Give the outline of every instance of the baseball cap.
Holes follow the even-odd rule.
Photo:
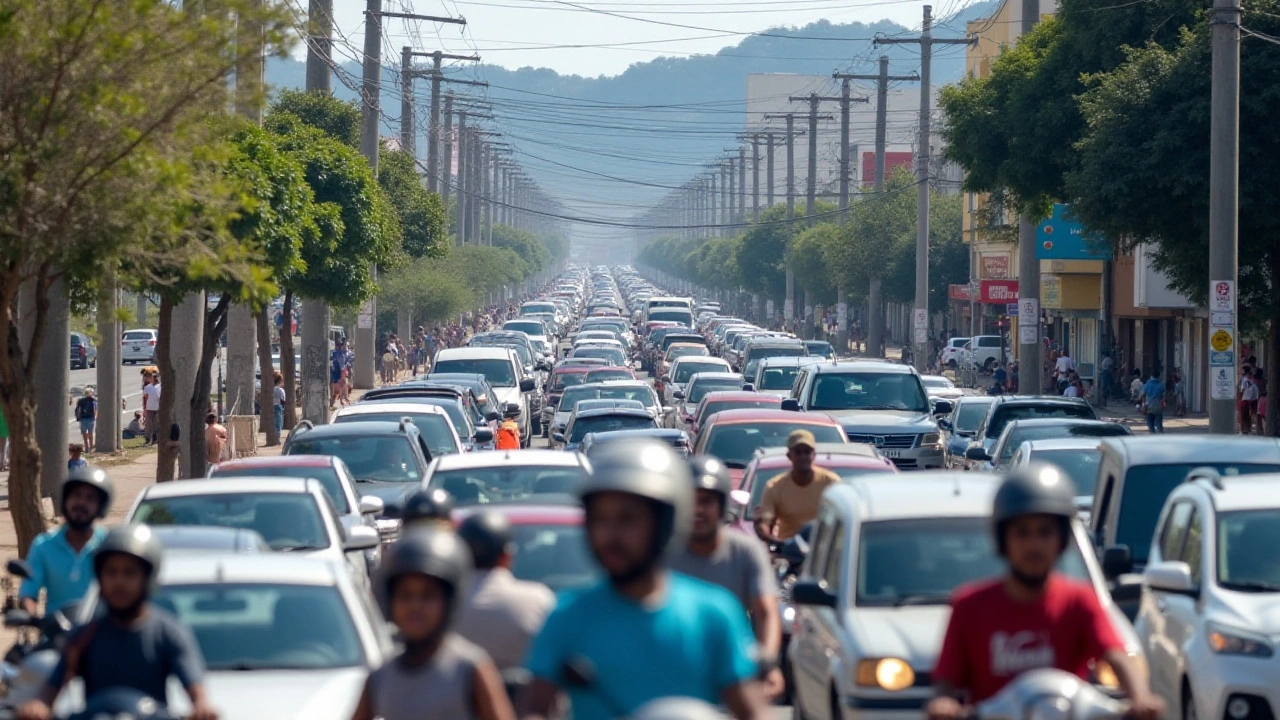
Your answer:
[[[785,447],[789,450],[802,445],[807,446],[812,449],[816,447],[816,442],[815,437],[812,432],[802,429],[798,429],[792,431],[788,436]]]

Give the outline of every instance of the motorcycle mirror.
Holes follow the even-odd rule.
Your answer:
[[[5,612],[3,623],[5,627],[15,628],[16,627],[26,627],[32,625],[32,617],[24,610],[14,608]]]
[[[26,579],[29,579],[32,575],[32,571],[30,567],[25,561],[18,559],[10,559],[6,565],[6,570],[9,574]]]

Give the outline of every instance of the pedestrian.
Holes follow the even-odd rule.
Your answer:
[[[76,402],[74,414],[78,422],[84,448],[88,449],[93,447],[94,432],[98,411],[98,406],[93,388],[86,388],[82,397]]]
[[[1140,369],[1135,368],[1132,373],[1132,379],[1129,388],[1130,401],[1140,405],[1142,400],[1142,392],[1144,384],[1142,380]]]
[[[1182,418],[1186,413],[1186,405],[1185,382],[1180,372],[1175,371],[1171,376],[1171,384],[1173,388],[1173,392],[1175,408],[1175,415]]]
[[[69,457],[67,465],[69,471],[87,467],[87,461],[83,458],[84,446],[79,443],[73,443],[68,446]]]
[[[1166,389],[1157,372],[1153,370],[1149,378],[1142,388],[1143,400],[1143,409],[1146,419],[1148,431],[1152,433],[1163,433],[1163,414],[1165,406],[1165,399]]]
[[[1099,364],[1099,378],[1098,393],[1095,399],[1095,403],[1102,407],[1106,407],[1112,392],[1113,380],[1114,361],[1110,353],[1105,352]]]
[[[145,429],[143,426],[143,413],[140,411],[134,411],[132,420],[126,426],[122,432],[122,440],[128,440],[145,437]]]
[[[273,419],[275,430],[278,434],[283,433],[284,421],[284,414],[286,399],[286,395],[283,383],[284,379],[282,373],[278,371],[273,374],[274,383],[273,394]]]
[[[206,448],[206,460],[209,465],[214,465],[222,461],[228,435],[227,429],[218,422],[217,413],[210,412],[205,417],[206,426],[205,434]]]
[[[1254,374],[1254,381],[1258,388],[1259,397],[1255,407],[1255,426],[1256,434],[1261,435],[1266,435],[1266,430],[1265,426],[1267,411],[1267,383],[1264,369],[1260,367],[1255,367]]]
[[[330,398],[329,409],[333,410],[336,403],[342,399],[343,393],[341,388],[344,373],[346,352],[345,345],[340,339],[331,353],[329,370],[330,386]]]
[[[1242,377],[1240,387],[1239,416],[1240,432],[1246,435],[1253,433],[1254,416],[1260,395],[1259,388],[1254,377],[1253,368],[1247,365],[1242,370]]]
[[[144,378],[144,384],[142,388],[146,435],[147,439],[145,445],[154,445],[158,443],[159,437],[159,423],[158,419],[159,405],[162,390],[159,373],[148,373]]]

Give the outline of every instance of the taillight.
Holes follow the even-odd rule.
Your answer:
[[[154,346],[157,344],[156,341],[157,340],[151,339],[153,340],[149,340],[148,343],[150,346]]]

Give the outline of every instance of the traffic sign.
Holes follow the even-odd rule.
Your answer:
[[[1231,280],[1217,280],[1211,281],[1210,306],[1210,312],[1235,312],[1235,282]]]
[[[1218,328],[1212,335],[1210,340],[1212,348],[1219,353],[1224,353],[1231,349],[1234,343],[1232,334],[1228,328]]]

